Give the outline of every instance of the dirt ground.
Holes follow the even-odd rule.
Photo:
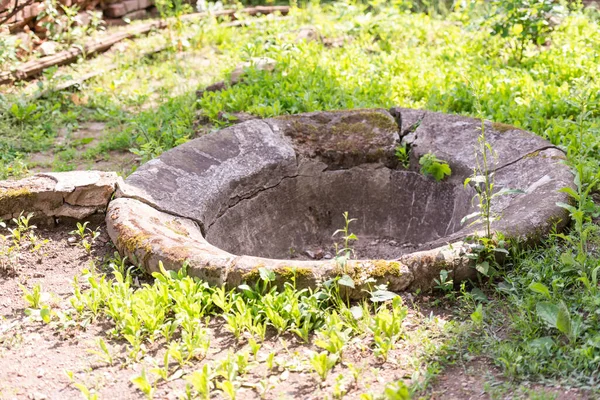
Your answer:
[[[68,298],[72,293],[73,278],[90,265],[93,256],[98,261],[113,254],[114,249],[102,225],[97,228],[101,233],[93,247],[91,256],[71,238],[72,224],[64,224],[54,229],[37,230],[37,236],[49,240],[37,254],[24,249],[16,268],[2,273],[0,282],[0,399],[81,399],[83,394],[77,386],[96,391],[98,398],[133,399],[144,398],[143,394],[132,385],[131,378],[139,375],[142,369],[150,370],[162,362],[163,350],[158,343],[150,347],[145,357],[135,363],[126,357],[126,343],[110,338],[110,323],[101,320],[82,326],[60,327],[30,320],[25,314],[25,305],[20,284],[30,289],[39,283],[45,292],[52,293],[52,308],[65,311],[69,308]],[[301,343],[295,336],[269,334],[255,360],[251,358],[248,373],[244,375],[238,393],[238,399],[258,399],[266,386],[265,399],[330,399],[335,392],[346,393],[343,399],[359,399],[362,393],[381,394],[388,383],[400,380],[409,381],[414,374],[424,374],[423,356],[426,347],[438,343],[437,327],[442,326],[449,315],[440,314],[431,322],[430,309],[413,303],[411,294],[404,297],[410,313],[404,323],[406,334],[385,364],[374,357],[368,339],[352,339],[343,355],[343,361],[334,368],[325,382],[321,383],[306,361],[308,351],[318,350],[314,345]],[[529,390],[547,393],[549,398],[570,399],[592,398],[576,390],[507,385],[500,372],[490,360],[479,358],[462,365],[451,366],[441,373],[425,393],[424,398],[445,399],[529,398]],[[222,318],[213,318],[208,327],[212,344],[206,359],[175,373],[172,380],[158,385],[154,399],[177,399],[185,396],[185,380],[178,377],[200,368],[204,362],[217,362],[230,354],[249,350],[245,341],[238,343],[226,329]],[[106,340],[115,362],[111,365],[92,352],[98,349],[98,337]],[[265,360],[270,352],[276,352],[274,370],[267,370]]]

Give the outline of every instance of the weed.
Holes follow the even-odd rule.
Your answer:
[[[143,368],[140,375],[136,376],[131,379],[131,382],[145,395],[147,399],[153,399],[155,391],[155,387],[149,380],[145,369]]]
[[[323,351],[319,353],[314,353],[310,358],[310,364],[321,380],[322,382],[326,380],[329,373],[338,362],[338,356],[334,354],[331,354],[326,351]]]
[[[400,164],[404,169],[408,169],[410,165],[410,149],[406,143],[404,143],[398,146],[397,146],[395,150],[395,154]]]
[[[419,159],[419,163],[421,166],[420,172],[424,175],[433,177],[438,182],[442,180],[446,177],[451,175],[451,170],[449,165],[443,160],[438,159],[433,153],[429,152],[430,153],[425,154]]]

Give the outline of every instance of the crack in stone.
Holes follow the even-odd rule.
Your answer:
[[[227,205],[226,209],[221,212],[216,216],[214,220],[207,228],[207,230],[211,228],[225,213],[243,201],[252,199],[260,194],[265,191],[276,188],[285,180],[303,176],[299,174],[294,174],[296,175],[291,175],[282,177],[278,182],[273,185],[263,187],[247,195],[237,196],[234,197],[234,203]],[[230,197],[230,201],[232,200]]]
[[[498,171],[507,167],[513,165],[522,160],[530,156],[535,153],[543,151],[549,149],[555,149],[560,151],[564,154],[566,154],[563,150],[555,146],[551,145],[549,146],[545,146],[529,152],[528,153],[521,156],[516,159],[496,168],[492,171],[494,173],[499,172]]]
[[[160,212],[170,215],[174,217],[186,219],[196,223],[203,237],[205,237],[205,228],[203,222],[195,218],[189,216],[185,216],[162,208],[146,199],[135,195],[127,195],[121,191],[121,195],[119,198],[131,199],[136,200],[151,207]]]

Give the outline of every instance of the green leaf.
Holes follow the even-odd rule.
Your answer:
[[[253,291],[251,287],[250,286],[246,284],[243,284],[238,286],[238,289],[245,291]]]
[[[490,301],[489,300],[485,294],[478,288],[473,288],[470,293],[472,293],[471,294],[475,300],[483,303],[487,303]]]
[[[562,302],[558,308],[558,312],[556,322],[556,328],[564,334],[570,337],[571,331],[571,319],[569,311],[565,304]]]
[[[553,303],[547,302],[541,302],[536,304],[536,310],[538,317],[544,321],[548,326],[552,328],[556,328],[559,311],[559,307]]]
[[[338,280],[338,284],[342,286],[350,287],[351,288],[355,288],[355,284],[353,280],[350,276],[346,275],[344,275]]]
[[[478,263],[476,266],[476,270],[478,271],[485,276],[488,276],[490,267],[489,262],[485,261],[484,262]]]
[[[275,272],[271,270],[263,267],[259,269],[260,278],[264,281],[270,282],[275,280],[276,278]]]
[[[576,191],[569,187],[564,187],[560,189],[559,188],[559,192],[567,193],[571,197],[576,201],[578,201],[580,200],[580,196],[579,195]]]
[[[560,257],[560,261],[564,264],[568,266],[575,266],[579,264],[577,262],[571,253],[562,253]]]
[[[45,307],[40,310],[40,316],[45,323],[49,323],[51,319],[51,311],[49,308]]]
[[[395,293],[390,291],[384,290],[377,290],[373,292],[372,291],[370,300],[373,302],[384,302],[392,299],[396,297],[398,295]]]
[[[577,210],[574,206],[561,202],[556,202],[555,204],[560,207],[569,211],[572,213],[576,212]]]
[[[550,337],[545,336],[547,337],[543,337],[535,339],[529,342],[530,347],[535,349],[548,351],[553,347],[555,343],[553,339]]]
[[[477,325],[481,325],[483,322],[483,313],[482,304],[479,304],[475,310],[470,316],[473,322]]]
[[[541,283],[537,282],[534,282],[529,285],[529,289],[535,292],[543,295],[550,299],[550,293],[548,287]]]

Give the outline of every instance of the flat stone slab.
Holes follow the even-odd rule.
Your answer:
[[[117,174],[113,172],[89,171],[73,171],[57,173],[40,173],[24,179],[15,181],[0,181],[0,220],[7,220],[17,217],[21,212],[34,213],[34,218],[70,218],[81,220],[97,213],[104,213],[112,196],[116,189]]]
[[[232,287],[258,279],[258,269],[266,268],[273,270],[281,283],[296,273],[299,286],[313,287],[322,281],[345,273],[351,275],[357,284],[355,295],[360,295],[361,285],[371,277],[397,291],[431,288],[442,269],[449,270],[455,282],[475,276],[473,261],[464,255],[471,249],[464,241],[474,234],[481,234],[479,225],[461,225],[462,218],[475,210],[472,200],[475,190],[462,184],[475,168],[481,122],[472,118],[394,107],[388,111],[381,109],[319,112],[247,121],[198,138],[165,153],[141,167],[119,186],[116,199],[110,203],[107,215],[108,232],[122,254],[134,259],[149,271],[157,271],[159,260],[168,268],[178,269],[186,259],[189,263],[189,272],[213,284]],[[498,155],[491,167],[495,174],[496,188],[521,189],[524,193],[498,197],[491,209],[503,217],[492,225],[493,231],[534,244],[554,228],[561,229],[568,221],[568,215],[555,203],[568,201],[568,196],[558,189],[573,186],[573,176],[564,162],[564,153],[536,135],[509,126],[485,122],[486,138]],[[334,257],[310,260],[297,259],[309,247],[332,248],[332,233],[343,226],[343,211],[358,220],[349,227],[359,238],[359,243],[373,243],[378,252],[342,265]],[[451,177],[440,183],[419,173],[419,158],[430,151],[452,167]],[[403,142],[410,150],[410,168],[404,169],[395,157],[396,147]]]

